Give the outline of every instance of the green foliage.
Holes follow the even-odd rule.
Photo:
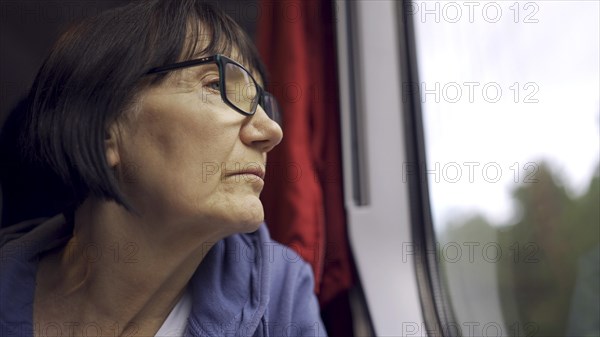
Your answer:
[[[502,226],[493,226],[482,216],[476,215],[459,223],[453,223],[439,236],[444,243],[455,240],[484,242],[495,240],[504,254],[503,258],[494,261],[495,275],[502,320],[507,327],[517,324],[524,326],[528,324],[529,329],[509,329],[510,335],[553,336],[575,335],[580,336],[600,336],[600,270],[600,178],[597,173],[590,182],[586,193],[576,198],[570,196],[547,164],[541,164],[536,175],[537,183],[522,184],[513,192],[513,196],[521,211],[520,218],[513,224]],[[441,261],[441,272],[447,278],[445,283],[459,322],[466,317],[460,317],[459,301],[479,301],[471,298],[457,297],[453,292],[453,269],[461,268],[473,277],[484,279],[477,272],[494,274],[490,267],[475,263],[469,268]],[[487,296],[497,296],[490,290]]]

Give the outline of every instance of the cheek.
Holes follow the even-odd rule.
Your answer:
[[[218,122],[210,112],[200,113],[192,109],[185,110],[181,109],[160,110],[156,109],[148,109],[144,115],[138,121],[135,134],[130,137],[132,142],[138,143],[130,151],[141,151],[140,158],[165,169],[164,175],[187,175],[191,178],[203,177],[204,181],[214,170],[212,163],[222,162],[235,143],[236,137],[231,131],[227,132],[218,126]]]
[[[124,171],[128,171],[128,179],[124,180],[124,191],[127,197],[132,199],[134,206],[151,217],[189,222],[210,222],[237,231],[248,231],[259,225],[263,220],[263,208],[258,197],[260,190],[254,185],[242,182],[233,182],[223,178],[224,168],[232,170],[231,162],[237,158],[243,158],[247,151],[240,139],[240,117],[234,114],[229,116],[226,111],[191,109],[187,103],[180,101],[166,105],[148,104],[140,113],[124,139],[123,150]]]
[[[137,135],[129,141],[123,152],[123,186],[128,198],[135,199],[142,209],[152,212],[158,212],[178,217],[212,213],[211,207],[226,206],[230,208],[240,201],[230,202],[228,198],[235,199],[239,186],[226,184],[222,182],[223,163],[227,163],[235,146],[235,136],[222,133],[217,136],[212,133],[203,134],[200,127],[193,133],[189,127],[181,127],[175,132],[169,132],[167,127],[148,129],[146,133]],[[229,210],[220,208],[218,212],[226,212]]]

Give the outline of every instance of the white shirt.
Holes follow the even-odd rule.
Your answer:
[[[185,292],[179,300],[155,335],[155,337],[183,337],[187,324],[187,320],[190,314],[192,305],[192,298],[189,289],[186,288]]]

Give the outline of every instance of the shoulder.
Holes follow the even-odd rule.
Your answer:
[[[318,302],[313,292],[313,280],[310,266],[291,249],[275,241],[270,237],[267,227],[263,224],[256,232],[232,235],[214,244],[200,265],[191,281],[193,302],[190,320],[190,329],[200,335],[241,335],[276,336],[292,334],[302,336],[319,336],[324,334],[319,314]]]
[[[254,248],[261,257],[264,263],[268,264],[271,285],[292,284],[297,282],[300,278],[306,282],[314,283],[312,270],[309,264],[291,247],[282,244],[271,238],[267,227],[264,223],[253,235],[257,236]]]
[[[314,293],[314,281],[311,267],[292,248],[282,245],[271,238],[267,227],[264,223],[256,232],[233,235],[223,240],[213,247],[206,260],[202,262],[194,286],[194,295],[199,301],[219,303],[218,310],[192,310],[199,330],[215,329],[215,321],[223,322],[217,325],[216,336],[225,334],[224,326],[236,326],[240,329],[236,334],[243,335],[272,336],[290,335],[299,336],[327,336],[321,320],[318,301]]]
[[[0,257],[3,261],[7,259],[26,261],[33,258],[43,251],[53,248],[57,243],[64,242],[64,240],[72,235],[72,228],[65,220],[64,215],[60,214],[51,218],[38,218],[26,221],[4,228],[0,229]]]
[[[37,258],[41,252],[51,248],[66,238],[71,232],[65,222],[63,217],[60,215],[50,219],[42,218],[26,221],[0,230],[0,274],[0,301],[4,304],[0,313],[0,335],[12,335],[16,336],[30,334],[31,318],[35,287],[37,264]]]
[[[257,245],[262,255],[262,262],[268,266],[268,286],[269,299],[263,322],[267,328],[273,330],[268,335],[290,334],[304,336],[321,336],[326,334],[320,317],[318,301],[314,293],[314,279],[312,270],[309,264],[305,261],[291,248],[277,242],[270,237],[267,226],[263,224],[260,229],[253,234],[258,236]]]

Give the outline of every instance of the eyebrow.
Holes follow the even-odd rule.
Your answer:
[[[218,67],[216,63],[206,63],[208,64],[203,64],[186,68],[180,69],[183,70],[182,74],[189,74],[194,78],[196,78],[202,75],[211,71],[215,71],[218,75]]]
[[[174,74],[171,81],[172,85],[187,87],[194,87],[200,83],[200,77],[210,71],[210,68],[204,67],[212,65],[215,67],[214,70],[218,77],[218,71],[216,67],[216,64],[212,63],[213,64],[205,64],[187,68],[177,69],[178,71],[170,72]]]

